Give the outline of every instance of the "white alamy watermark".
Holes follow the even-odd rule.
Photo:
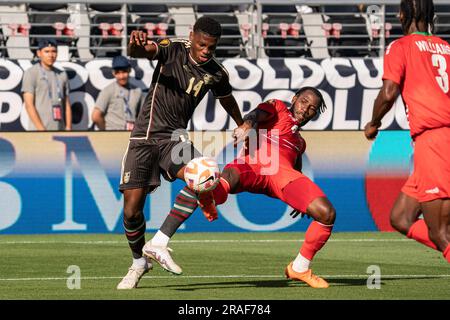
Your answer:
[[[370,265],[369,267],[368,265],[366,272],[369,276],[367,280],[367,288],[370,289],[381,289],[381,268],[377,265]]]
[[[299,153],[301,146],[280,136],[280,131],[275,129],[270,130],[262,129],[251,129],[248,134],[245,142],[240,142],[236,148],[234,145],[234,139],[231,131],[222,132],[218,131],[195,132],[189,136],[186,130],[177,130],[172,133],[170,140],[180,142],[171,150],[171,159],[174,164],[188,163],[193,157],[193,146],[202,153],[203,156],[214,158],[219,165],[224,165],[232,162],[239,163],[257,164],[261,166],[261,175],[273,175],[278,172],[280,165],[280,148],[287,148]]]
[[[79,266],[75,265],[70,265],[65,272],[71,275],[67,278],[66,284],[67,288],[71,290],[76,289],[81,289],[81,270]]]

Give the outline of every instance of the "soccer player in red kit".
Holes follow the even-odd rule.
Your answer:
[[[325,280],[313,274],[309,264],[316,253],[324,246],[331,234],[335,218],[335,210],[320,188],[306,176],[301,173],[301,157],[306,148],[306,144],[299,132],[300,127],[305,124],[326,108],[321,93],[313,87],[304,87],[293,96],[291,109],[287,107],[282,101],[275,99],[259,104],[257,108],[244,117],[244,124],[238,127],[234,132],[238,142],[246,139],[253,128],[258,136],[252,148],[252,139],[250,138],[244,153],[232,162],[226,165],[221,175],[220,184],[213,190],[215,205],[224,204],[229,193],[249,192],[263,194],[279,199],[290,205],[298,213],[306,214],[314,219],[306,231],[304,242],[297,257],[286,267],[285,272],[286,277],[293,280],[303,281],[315,288],[327,288],[328,284]],[[213,203],[211,208],[203,208],[204,213],[208,211],[212,214],[208,220],[214,220],[217,216]]]
[[[301,157],[306,148],[306,144],[299,132],[299,128],[305,124],[326,108],[322,95],[318,90],[312,87],[305,87],[296,92],[292,100],[292,104],[289,109],[281,100],[272,100],[262,103],[244,117],[244,124],[234,129],[234,136],[237,143],[245,140],[252,131],[261,135],[257,140],[258,144],[253,144],[254,140],[250,139],[243,154],[225,167],[222,172],[219,184],[213,191],[209,199],[204,198],[200,207],[209,221],[217,219],[217,211],[216,206],[225,202],[229,193],[237,193],[245,191],[265,194],[272,197],[280,199],[295,208],[291,215],[295,218],[299,213],[306,214],[314,219],[306,231],[304,242],[297,257],[285,268],[285,275],[291,279],[305,282],[313,288],[328,288],[328,282],[313,274],[309,264],[317,252],[325,245],[331,234],[335,218],[335,209],[318,186],[307,177],[301,173],[302,161]],[[181,209],[173,208],[169,215],[179,218],[179,223],[167,224],[165,232],[170,238],[190,215],[183,215]],[[188,195],[182,194],[176,198],[183,204]],[[163,268],[170,271],[166,265],[159,263]]]
[[[365,136],[369,139],[375,139],[384,116],[391,108],[400,93],[404,102],[409,122],[411,136],[414,143],[414,170],[403,187],[395,203],[391,213],[391,224],[395,229],[411,238],[443,253],[444,258],[450,263],[450,101],[449,79],[450,67],[450,46],[446,41],[431,34],[433,28],[434,8],[432,0],[402,0],[400,4],[400,19],[405,36],[391,43],[385,51],[383,85],[375,101],[372,119],[365,127]],[[418,219],[421,212],[425,219]]]

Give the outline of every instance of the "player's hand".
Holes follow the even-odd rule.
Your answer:
[[[365,127],[364,130],[365,137],[369,140],[371,140],[375,139],[379,131],[378,128],[379,128],[381,124],[375,124],[372,122],[368,122]]]
[[[131,32],[130,39],[130,44],[138,46],[145,47],[147,44],[147,33],[143,32],[145,31],[138,30],[134,30]]]
[[[299,215],[300,215],[300,219],[302,219],[306,214],[307,213],[303,213],[295,209],[294,209],[290,212],[290,216],[293,218],[295,218]],[[307,216],[308,218],[310,217],[308,216]]]
[[[249,133],[252,128],[251,124],[247,122],[244,122],[243,124],[238,127],[234,129],[233,133],[234,143],[234,147],[238,147],[237,146],[240,142],[245,141],[248,137]],[[244,143],[244,148],[246,148],[246,147]]]

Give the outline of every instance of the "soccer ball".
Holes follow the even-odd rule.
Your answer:
[[[199,157],[191,160],[185,167],[184,171],[184,175],[185,181],[188,187],[192,190],[199,193],[210,191],[214,189],[219,182],[220,177],[220,173],[218,165],[215,159],[207,157]]]

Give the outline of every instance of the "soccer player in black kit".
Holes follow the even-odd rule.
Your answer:
[[[145,243],[145,236],[146,225],[143,210],[147,195],[160,185],[160,173],[167,180],[173,182],[178,178],[184,180],[184,168],[188,161],[202,155],[194,148],[184,131],[196,107],[210,89],[239,127],[243,122],[242,117],[236,101],[232,95],[232,90],[226,70],[213,56],[218,41],[221,35],[221,25],[210,17],[201,17],[196,22],[188,40],[180,39],[163,39],[157,42],[150,41],[144,31],[132,31],[128,47],[128,55],[135,58],[146,58],[158,61],[153,77],[151,87],[132,131],[127,149],[123,158],[120,185],[119,190],[124,193],[124,224],[125,232],[133,257],[133,263],[127,274],[118,285],[116,289],[131,289],[136,287],[141,277],[152,268],[151,259],[157,261],[164,269],[175,274],[181,274],[182,270],[172,259],[167,246],[170,238],[176,230],[192,213],[199,204],[205,215],[212,220],[218,212],[208,212],[209,208],[216,209],[211,203],[213,198],[211,193],[202,194],[202,199],[194,192],[186,186],[178,194],[173,207],[160,229],[151,240]]]

